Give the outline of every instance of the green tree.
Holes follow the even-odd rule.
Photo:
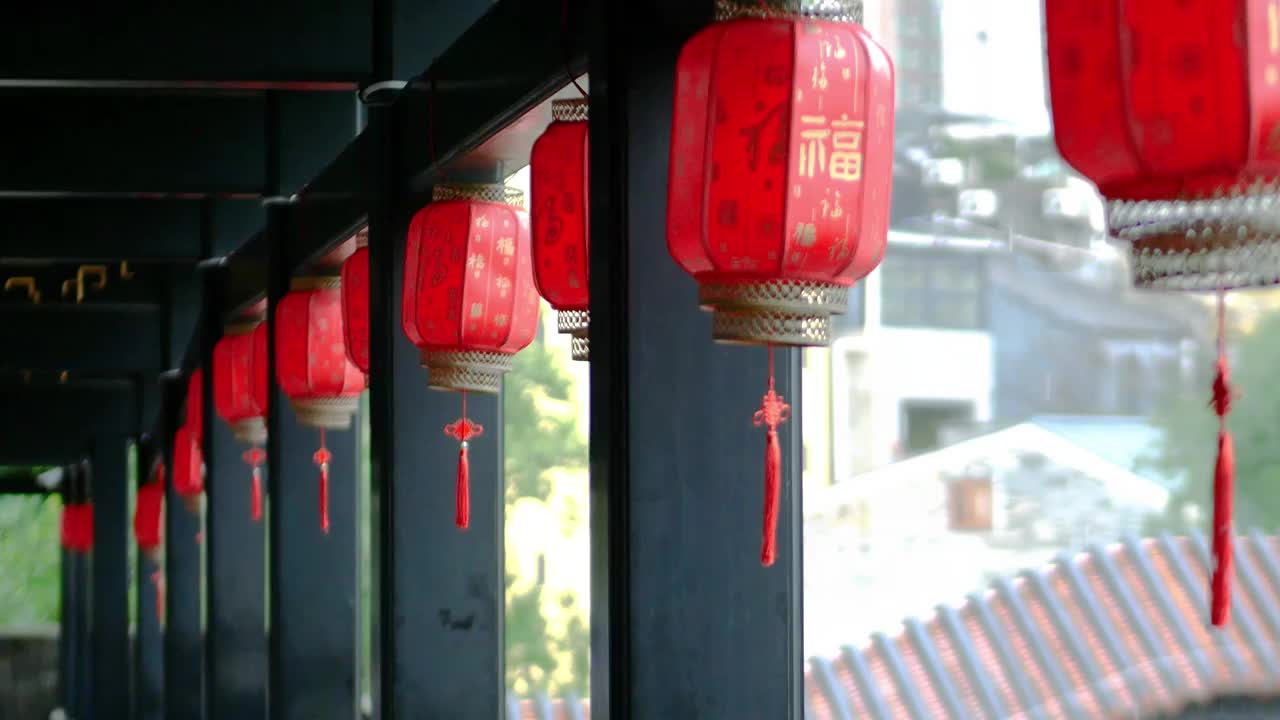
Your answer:
[[[0,627],[55,623],[59,621],[60,559],[60,503],[54,498],[23,496],[0,497],[0,582]]]
[[[547,472],[555,468],[581,468],[587,465],[587,445],[578,434],[574,418],[546,412],[543,407],[548,402],[573,403],[573,380],[563,365],[569,361],[564,354],[548,346],[540,330],[534,342],[516,356],[514,370],[506,378],[504,392],[504,440],[507,507],[524,497],[546,501],[552,494]],[[575,623],[566,637],[550,637],[542,609],[546,600],[544,588],[539,584],[521,592],[513,589],[513,576],[507,575],[506,635],[508,686],[522,690],[558,693],[568,689],[551,685],[550,678],[558,666],[557,655],[566,651],[570,653],[575,689],[584,694],[587,684],[587,666],[589,654],[589,633],[585,631],[585,623]],[[559,598],[561,603],[575,603],[575,598]]]
[[[1280,311],[1265,315],[1251,333],[1239,337],[1232,347],[1231,383],[1238,389],[1228,421],[1235,445],[1235,498],[1236,522],[1238,529],[1273,528],[1280,524],[1280,465],[1280,393],[1275,382],[1275,368],[1280,367]],[[1182,487],[1174,494],[1166,514],[1152,522],[1151,530],[1185,530],[1194,514],[1187,511],[1192,508],[1199,510],[1200,526],[1212,506],[1212,485],[1216,452],[1217,419],[1209,406],[1214,369],[1213,362],[1199,362],[1196,379],[1186,390],[1173,396],[1154,417],[1155,424],[1163,430],[1163,438],[1151,454],[1139,462],[1139,469],[1150,468],[1186,479]]]

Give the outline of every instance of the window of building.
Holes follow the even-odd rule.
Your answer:
[[[948,501],[949,526],[952,531],[990,531],[993,527],[993,490],[991,477],[955,479],[949,482],[947,495]]]
[[[983,306],[984,292],[983,265],[981,259],[952,253],[942,254],[909,253],[885,258],[882,271],[882,323],[887,326],[908,327],[933,327],[945,329],[980,329],[985,321]]]
[[[908,456],[931,451],[941,447],[942,434],[947,428],[970,423],[974,420],[974,406],[969,402],[907,401],[902,406],[904,449]]]

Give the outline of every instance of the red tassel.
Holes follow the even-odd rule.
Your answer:
[[[151,574],[150,578],[154,588],[156,597],[155,596],[157,618],[158,624],[163,624],[165,616],[165,596],[164,577],[162,571],[158,569]]]
[[[771,566],[776,561],[776,533],[779,511],[781,487],[781,450],[777,430],[778,425],[787,421],[790,416],[790,407],[775,390],[773,346],[769,346],[769,367],[768,390],[762,400],[761,409],[756,412],[753,419],[754,425],[767,427],[765,462],[764,508],[761,555],[761,564],[766,567]]]
[[[331,459],[331,454],[325,446],[325,430],[320,429],[320,447],[313,456],[313,460],[320,470],[320,515],[322,532],[327,535],[330,530],[329,507],[329,463]]]
[[[776,555],[776,533],[781,486],[781,450],[776,430],[770,429],[767,434],[765,460],[764,513],[761,558],[761,565],[768,567],[775,563]]]
[[[1233,561],[1232,537],[1233,533],[1232,506],[1234,471],[1234,455],[1233,440],[1230,432],[1220,431],[1218,443],[1218,455],[1215,469],[1214,490],[1214,507],[1213,548],[1214,566],[1212,582],[1212,596],[1211,623],[1216,626],[1222,626],[1229,621],[1231,592],[1230,584]]]
[[[262,499],[261,472],[259,468],[255,467],[252,473],[251,498],[251,517],[254,522],[260,522],[262,515]]]
[[[459,441],[460,447],[455,488],[455,524],[460,530],[469,528],[470,516],[469,462],[468,454],[469,440],[483,434],[483,426],[468,419],[466,415],[466,392],[462,393],[462,417],[444,428],[445,434]]]
[[[468,455],[468,442],[462,442],[459,453],[455,492],[455,524],[460,530],[469,528],[470,514],[469,464]]]

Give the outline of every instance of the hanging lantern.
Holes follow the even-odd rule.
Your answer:
[[[1233,446],[1226,420],[1232,397],[1225,347],[1225,291],[1280,283],[1280,195],[1275,184],[1280,175],[1280,30],[1274,5],[1258,2],[1178,2],[1094,0],[1048,0],[1045,12],[1049,78],[1056,142],[1064,160],[1095,183],[1107,202],[1108,230],[1114,239],[1129,243],[1133,283],[1139,287],[1218,293],[1218,358],[1211,403],[1218,418],[1218,460],[1215,468],[1211,620],[1216,626],[1228,622],[1232,565],[1232,522]]]
[[[173,489],[189,512],[198,513],[200,509],[200,498],[204,489],[204,467],[202,450],[200,443],[193,441],[190,428],[183,426],[175,431],[173,443]]]
[[[367,378],[369,371],[369,278],[368,239],[367,230],[361,230],[356,237],[356,251],[342,264],[341,277],[341,298],[345,347],[348,358]]]
[[[301,424],[319,429],[319,448],[312,458],[320,471],[320,516],[322,532],[329,533],[328,501],[330,453],[325,446],[325,430],[344,430],[350,428],[364,384],[364,378],[360,371],[347,357],[343,339],[343,318],[340,295],[340,280],[336,277],[294,278],[291,284],[291,292],[281,299],[276,310],[275,334],[278,384],[287,396]]]
[[[67,502],[62,509],[60,532],[60,537],[63,548],[71,552],[86,554],[92,551],[94,543],[94,510],[91,502]]]
[[[136,499],[134,522],[134,534],[140,553],[154,566],[150,578],[156,594],[156,610],[158,620],[163,621],[164,613],[164,587],[163,569],[159,566],[163,532],[163,510],[165,487],[165,469],[163,464],[157,464],[151,481],[138,488]]]
[[[256,522],[262,518],[262,488],[261,467],[266,457],[262,446],[267,438],[265,419],[267,412],[267,329],[264,322],[229,324],[214,349],[214,399],[216,412],[231,428],[236,439],[251,446],[241,457],[251,469],[251,517]]]
[[[537,329],[539,306],[533,279],[528,215],[521,209],[522,193],[502,185],[436,185],[432,203],[417,213],[411,223],[407,240],[402,305],[402,328],[420,350],[430,388],[462,392],[462,417],[445,428],[445,433],[460,443],[455,500],[455,522],[461,529],[470,525],[468,443],[483,433],[483,428],[466,417],[466,392],[498,393],[503,375],[511,369],[513,355],[532,341]]]
[[[552,105],[553,122],[533,146],[531,162],[532,248],[534,275],[539,292],[556,311],[559,331],[571,335],[572,357],[576,360],[589,360],[589,246],[588,163],[589,157],[588,102],[584,99],[554,101]]]
[[[187,388],[185,420],[184,426],[188,428],[193,442],[203,443],[204,433],[203,425],[204,417],[203,372],[201,368],[196,368],[190,375]]]
[[[667,237],[670,254],[698,282],[701,306],[712,313],[712,335],[721,342],[769,346],[768,390],[754,424],[766,427],[765,506],[761,561],[773,564],[781,475],[781,455],[776,429],[789,418],[790,408],[774,390],[772,351],[774,345],[819,346],[829,343],[830,315],[845,312],[850,286],[876,268],[885,250],[892,179],[894,85],[892,61],[859,24],[862,8],[861,0],[722,0],[717,3],[717,21],[687,42],[678,58],[669,171]]]

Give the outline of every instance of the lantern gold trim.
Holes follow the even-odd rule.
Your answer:
[[[487,202],[509,205],[518,208],[524,208],[524,193],[518,189],[501,184],[483,184],[443,183],[433,186],[432,202],[460,200]]]
[[[290,401],[299,422],[306,426],[319,429],[346,430],[352,426],[352,417],[358,411],[359,396],[352,397],[341,397],[294,400]]]
[[[355,244],[357,248],[367,247],[369,242],[368,237],[368,230],[367,227],[357,232],[355,236]]]
[[[267,429],[263,418],[250,418],[232,425],[231,429],[234,437],[242,443],[254,445],[266,444],[267,436]]]
[[[861,23],[863,19],[863,0],[716,0],[715,19],[721,21],[745,18],[802,20],[806,19],[839,22]]]
[[[290,291],[299,291],[333,289],[341,289],[341,280],[340,276],[334,275],[329,276],[315,276],[295,277],[290,280]]]
[[[830,315],[844,313],[847,307],[848,288],[830,283],[789,280],[768,280],[756,282],[736,283],[707,282],[700,285],[700,302],[703,308],[713,313],[713,338],[721,342],[739,344],[824,346],[830,343]]]
[[[428,372],[428,386],[433,389],[453,391],[465,391],[492,394],[500,392],[502,376],[513,368],[513,358],[510,354],[478,351],[436,351],[424,350],[421,355],[422,365]]]
[[[589,338],[590,314],[589,310],[562,310],[557,312],[557,327],[559,333],[572,335],[571,348],[572,359],[582,361],[589,361]]]
[[[224,336],[236,336],[248,334],[254,332],[261,322],[261,320],[254,320],[252,321],[238,322],[225,325],[223,332]]]
[[[1247,188],[1210,198],[1148,201],[1112,201],[1108,207],[1108,224],[1112,238],[1131,244],[1131,272],[1136,287],[1196,291],[1217,291],[1249,287],[1263,287],[1280,283],[1280,195],[1272,185]]]
[[[562,122],[583,122],[589,120],[589,102],[585,99],[567,99],[563,100],[553,100],[552,105],[552,115],[553,121]]]

